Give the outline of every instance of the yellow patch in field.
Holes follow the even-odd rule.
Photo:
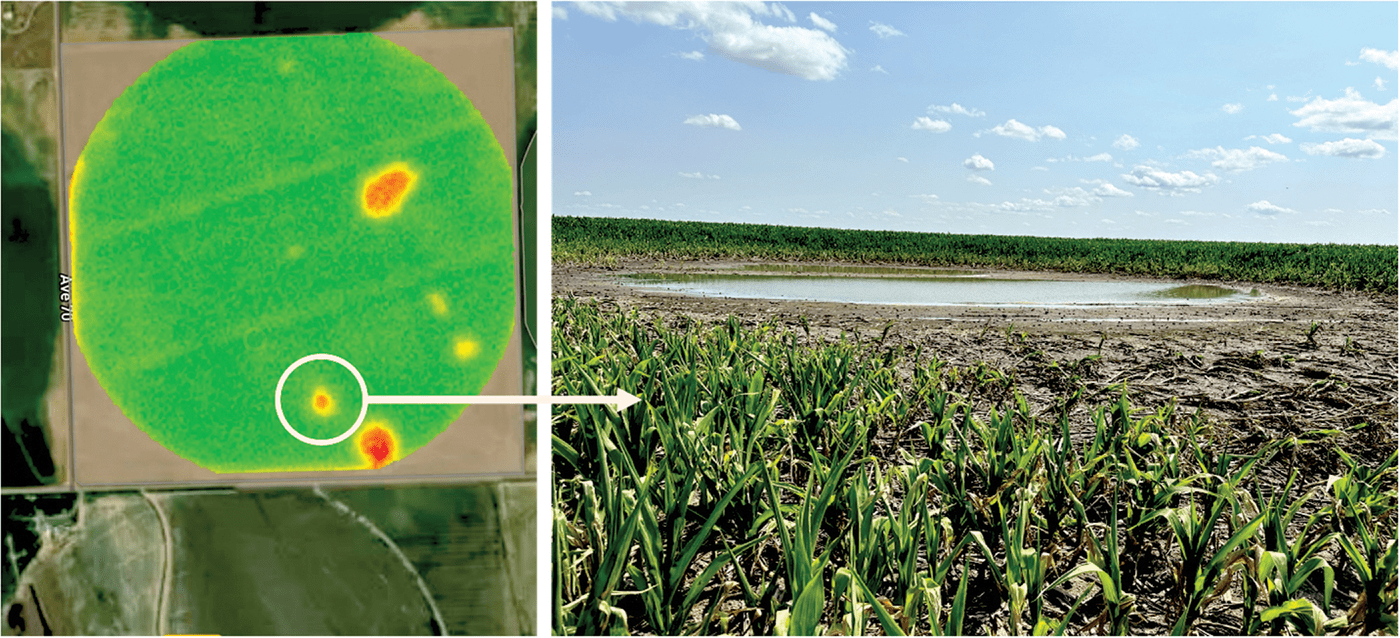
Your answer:
[[[427,296],[427,298],[434,314],[439,317],[445,317],[448,311],[445,299],[440,293],[432,293]]]
[[[287,258],[293,260],[298,259],[305,254],[305,248],[300,245],[295,245],[288,247],[286,254]]]
[[[76,197],[77,187],[84,177],[86,170],[84,159],[80,156],[76,162],[73,175],[70,179],[68,188],[69,210],[69,224],[68,231],[70,243],[70,253],[76,244],[77,228],[75,221],[79,216],[72,214],[77,208],[77,201]]]
[[[480,353],[481,347],[477,341],[466,338],[458,338],[454,347],[454,352],[457,357],[464,361],[469,359]]]

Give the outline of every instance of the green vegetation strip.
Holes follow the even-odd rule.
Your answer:
[[[1397,293],[1397,246],[1370,245],[1294,244],[1108,239],[1083,239],[826,229],[749,224],[686,222],[654,220],[555,216],[552,225],[554,258],[557,262],[583,262],[630,256],[673,259],[718,259],[825,260],[864,263],[889,263],[928,266],[988,267],[1289,284],[1393,294]]]
[[[1204,633],[1259,634],[1396,631],[1396,452],[1389,448],[1360,459],[1334,448],[1336,475],[1296,469],[1290,458],[1302,447],[1329,448],[1338,431],[1311,431],[1241,449],[1199,415],[1182,414],[1172,401],[1148,410],[1124,399],[1072,410],[1079,393],[1041,413],[1031,411],[1012,378],[985,364],[957,368],[921,351],[889,348],[879,340],[815,339],[771,322],[748,328],[732,317],[718,326],[664,325],[660,320],[568,300],[556,300],[554,394],[610,394],[624,388],[643,401],[620,414],[608,406],[563,406],[553,419],[552,628],[556,635],[662,634],[937,635]]]

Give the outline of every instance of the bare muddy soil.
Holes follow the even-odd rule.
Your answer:
[[[1306,441],[1261,468],[1263,483],[1280,486],[1295,468],[1309,485],[1345,471],[1334,445],[1373,468],[1397,448],[1397,298],[1246,282],[1178,281],[1258,290],[1258,297],[1242,303],[1070,308],[875,305],[698,297],[642,291],[616,283],[615,276],[640,272],[728,273],[744,263],[633,261],[607,265],[555,264],[553,271],[554,296],[592,299],[675,326],[719,323],[732,315],[749,325],[775,320],[814,342],[845,335],[904,352],[908,361],[918,351],[959,367],[984,363],[1008,375],[1036,413],[1057,413],[1077,388],[1083,397],[1069,408],[1077,424],[1090,409],[1115,402],[1123,392],[1135,408],[1156,409],[1174,400],[1179,414],[1200,413],[1213,444],[1231,453],[1252,454],[1268,442],[1293,437]],[[1164,601],[1172,577],[1167,557],[1174,555],[1163,537],[1160,547],[1148,548],[1142,567],[1145,589],[1161,588],[1160,596],[1141,591],[1136,631],[1167,634],[1171,624]],[[1239,631],[1238,605],[1216,605],[1195,627],[1202,634],[1232,634]],[[986,271],[990,277],[1097,281],[1127,279],[1114,276]],[[884,440],[891,458],[900,441]],[[1333,606],[1349,607],[1353,601],[1337,599]],[[1394,537],[1393,521],[1384,535]]]

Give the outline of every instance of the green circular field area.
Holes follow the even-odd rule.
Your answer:
[[[354,366],[373,395],[477,395],[495,370],[514,328],[515,281],[510,167],[489,126],[460,90],[430,64],[399,46],[371,34],[191,42],[151,68],[112,105],[80,156],[70,193],[74,328],[79,346],[102,386],[127,417],[168,450],[216,472],[366,469],[384,466],[426,444],[461,414],[462,405],[369,405],[355,433],[335,443],[306,443],[291,432],[322,442],[338,437],[354,426],[364,401],[352,371],[330,360],[309,361],[287,375],[281,396],[285,427],[274,406],[275,391],[287,368],[307,355],[330,354]]]

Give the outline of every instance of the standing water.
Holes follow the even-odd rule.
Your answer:
[[[1063,281],[1024,279],[998,279],[966,274],[956,276],[896,277],[646,273],[622,277],[621,283],[644,290],[679,293],[697,296],[894,305],[1071,306],[1195,304],[1247,301],[1254,296],[1225,287],[1209,285],[1185,285],[1168,282],[1134,281]]]

